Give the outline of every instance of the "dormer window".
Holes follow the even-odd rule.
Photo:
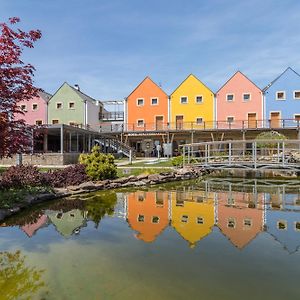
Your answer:
[[[62,103],[58,102],[60,103],[56,103],[56,109],[62,109],[63,106]]]
[[[227,102],[233,102],[234,100],[234,94],[227,94],[226,97]]]
[[[285,92],[283,91],[277,91],[276,94],[276,100],[285,100],[286,98]]]
[[[158,105],[158,98],[151,98],[151,105]]]
[[[137,106],[143,106],[144,104],[144,99],[140,98],[138,99],[137,100]]]
[[[33,105],[32,103],[32,109],[33,111],[37,111],[38,109],[38,104],[34,103]]]

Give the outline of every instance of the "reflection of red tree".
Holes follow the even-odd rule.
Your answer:
[[[254,195],[250,193],[232,192],[231,195],[228,193],[218,193],[218,226],[225,236],[226,235],[233,244],[240,249],[246,246],[258,233],[262,231],[263,226],[263,222],[262,195],[258,195],[257,204],[254,200]]]
[[[165,227],[167,227],[169,222],[168,217],[168,194],[165,192],[136,192],[128,195],[128,203],[127,201],[128,209],[128,213],[127,211],[129,225],[130,225],[132,229],[138,231],[137,238],[146,242],[151,242],[155,240],[158,235],[162,232]]]
[[[5,252],[0,252],[0,300],[23,299],[31,299],[37,291],[46,285],[41,279],[42,273],[45,271],[39,270],[33,267],[31,268],[25,265],[25,256],[22,256],[20,251],[16,251],[15,253]]]

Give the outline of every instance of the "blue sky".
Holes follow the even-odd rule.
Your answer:
[[[121,99],[127,96],[145,76],[149,75],[155,82],[159,83],[167,93],[171,93],[189,73],[193,73],[215,92],[235,71],[241,70],[259,86],[264,87],[289,65],[300,73],[300,0],[251,0],[247,1],[237,0],[168,0],[137,1],[132,0],[0,0],[0,21],[5,21],[12,16],[19,16],[22,21],[19,26],[25,29],[40,29],[43,34],[42,40],[38,42],[33,50],[25,51],[24,60],[33,64],[36,68],[35,83],[45,90],[52,93],[65,81],[71,84],[78,83],[83,91],[98,99]]]

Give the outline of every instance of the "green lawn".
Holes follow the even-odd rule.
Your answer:
[[[153,159],[153,161],[145,162],[137,162],[130,165],[133,167],[143,167],[147,168],[156,167],[173,167],[171,160],[166,160],[158,161]]]
[[[117,176],[120,177],[127,177],[132,175],[137,176],[143,174],[157,174],[161,172],[169,172],[170,170],[170,168],[162,168],[164,167],[158,168],[133,168],[127,167],[129,168],[118,168],[117,171]]]

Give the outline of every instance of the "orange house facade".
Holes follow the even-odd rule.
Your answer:
[[[156,83],[152,81],[150,77],[146,77],[131,93],[125,100],[125,112],[126,118],[125,122],[128,131],[144,131],[159,130],[163,129],[166,125],[168,121],[168,96]]]

